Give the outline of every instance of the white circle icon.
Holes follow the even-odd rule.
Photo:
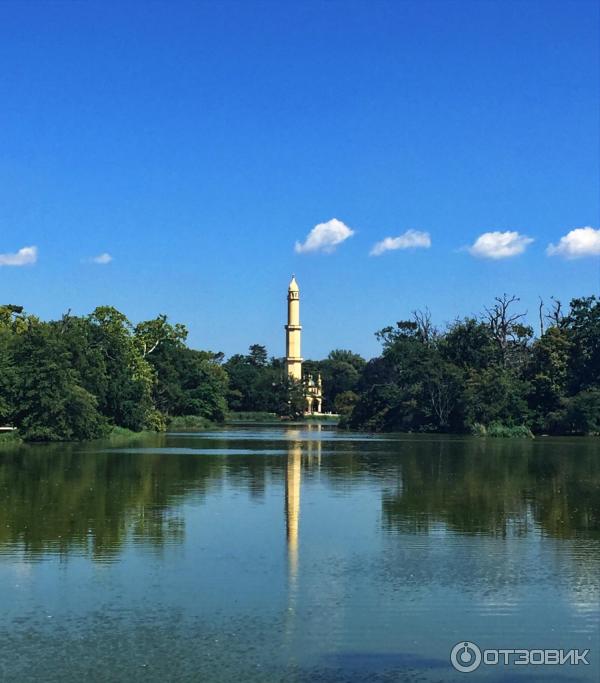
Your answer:
[[[463,641],[456,644],[452,649],[450,657],[453,667],[458,671],[467,673],[475,670],[480,666],[482,659],[481,651],[477,645],[468,641]]]

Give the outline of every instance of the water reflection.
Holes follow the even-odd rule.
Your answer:
[[[509,442],[454,438],[348,435],[321,424],[261,429],[246,427],[201,434],[158,435],[135,442],[26,447],[0,450],[0,634],[4,641],[7,680],[42,680],[26,675],[38,660],[55,673],[43,680],[81,680],[109,651],[122,668],[118,680],[172,680],[173,652],[181,668],[179,680],[367,680],[452,680],[444,668],[453,642],[482,633],[494,645],[587,647],[597,633],[600,586],[600,446],[597,440],[545,440]],[[506,644],[503,635],[515,632],[521,640]],[[594,680],[589,669],[572,680]],[[62,647],[63,663],[53,655]],[[135,649],[141,633],[145,644]]]
[[[303,433],[299,428],[289,430],[288,434],[293,440],[289,443],[286,466],[285,499],[286,539],[287,543],[289,575],[290,585],[295,583],[298,571],[299,531],[303,444],[306,448],[306,466],[311,469],[314,467],[321,468],[322,442],[320,438],[322,431],[322,424],[309,424]],[[308,435],[308,439],[301,440],[304,435]]]
[[[77,551],[104,560],[117,556],[129,537],[157,546],[181,541],[184,531],[184,521],[178,506],[191,487],[195,496],[203,496],[207,490],[219,484],[221,467],[215,461],[180,457],[167,458],[156,455],[101,453],[71,445],[24,447],[14,451],[0,453],[0,547],[20,549],[27,558],[33,559],[49,552],[65,555],[70,551]]]
[[[288,554],[289,577],[291,583],[295,581],[298,569],[298,540],[300,509],[301,471],[301,442],[292,442],[289,447],[287,459],[285,494],[286,531]]]
[[[426,534],[441,523],[459,533],[482,533],[502,537],[527,535],[537,526],[545,533],[560,538],[600,538],[600,474],[599,449],[596,443],[555,441],[548,443],[494,443],[478,440],[459,443],[415,444],[403,455],[397,471],[396,486],[384,489],[382,498],[384,526],[389,530]]]
[[[600,463],[598,443],[588,440],[497,443],[479,440],[414,439],[353,441],[318,425],[282,430],[257,444],[256,432],[232,434],[157,436],[122,447],[90,445],[35,446],[0,451],[0,549],[18,548],[30,559],[51,551],[64,555],[74,550],[102,560],[117,556],[128,539],[155,547],[182,542],[186,523],[180,507],[187,499],[198,503],[227,486],[247,493],[258,502],[263,501],[267,487],[285,483],[285,517],[290,573],[297,573],[301,475],[303,467],[320,473],[319,482],[334,493],[370,486],[381,502],[383,529],[389,533],[439,534],[440,525],[455,532],[485,534],[500,537],[525,536],[536,529],[558,539],[600,539]]]

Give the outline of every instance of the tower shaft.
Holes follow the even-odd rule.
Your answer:
[[[287,376],[300,382],[302,378],[301,335],[299,307],[300,302],[299,297],[299,289],[294,277],[291,282],[288,289],[288,314],[287,325],[285,326],[286,334],[286,362]]]

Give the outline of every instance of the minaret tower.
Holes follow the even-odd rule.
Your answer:
[[[302,380],[301,334],[301,329],[299,311],[299,288],[294,276],[293,276],[288,289],[288,321],[285,327],[286,331],[286,367],[288,377],[298,381]]]

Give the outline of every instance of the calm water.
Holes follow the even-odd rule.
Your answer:
[[[512,441],[400,436],[372,437],[337,433],[334,428],[312,426],[236,427],[212,433],[159,435],[142,440],[108,444],[24,447],[0,451],[0,679],[10,681],[450,681],[600,681],[600,441],[579,439]],[[451,647],[460,640],[471,640],[483,648],[588,648],[590,665],[554,667],[481,667],[471,675],[454,672],[448,660]]]

